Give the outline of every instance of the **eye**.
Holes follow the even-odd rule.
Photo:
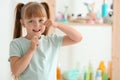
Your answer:
[[[32,20],[27,21],[30,23],[31,23],[34,21]]]
[[[44,20],[42,19],[40,19],[39,22],[44,22]]]

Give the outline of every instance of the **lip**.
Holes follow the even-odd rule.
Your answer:
[[[33,32],[40,32],[41,30],[40,29],[38,30],[33,29]]]

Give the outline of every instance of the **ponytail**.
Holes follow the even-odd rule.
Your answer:
[[[22,26],[20,22],[21,16],[21,10],[24,5],[23,3],[18,3],[15,10],[15,15],[16,13],[15,18],[14,30],[13,39],[23,36],[22,35]]]
[[[41,2],[41,3],[45,9],[47,16],[48,19],[50,19],[50,10],[49,5],[45,2]]]
[[[47,16],[48,19],[52,18],[50,16],[50,10],[49,5],[45,2],[41,2],[41,3],[45,9]],[[46,27],[45,31],[44,31],[43,35],[48,35],[50,28],[51,27]]]

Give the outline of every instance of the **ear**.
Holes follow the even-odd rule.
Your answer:
[[[21,18],[20,21],[20,22],[23,27],[25,27],[24,22]]]

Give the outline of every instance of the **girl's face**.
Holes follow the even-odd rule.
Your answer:
[[[45,31],[45,27],[44,23],[46,20],[46,18],[44,17],[33,17],[29,19],[24,19],[23,21],[23,25],[26,29],[27,31],[27,37],[28,35],[30,39],[31,38],[35,36],[41,37],[39,36]]]

